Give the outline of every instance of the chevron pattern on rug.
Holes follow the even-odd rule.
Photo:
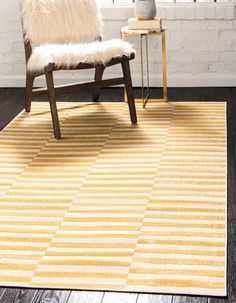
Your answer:
[[[139,124],[131,126],[126,105],[122,103],[58,103],[63,139],[58,141],[53,137],[49,105],[43,102],[35,102],[31,114],[21,113],[0,135],[0,285],[5,286],[75,289],[108,290],[160,293],[191,294],[224,296],[226,292],[226,203],[227,197],[226,186],[227,164],[226,131],[226,104],[222,102],[170,102],[166,104],[149,104],[145,110],[138,107]]]

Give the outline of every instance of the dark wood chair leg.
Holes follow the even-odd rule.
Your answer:
[[[126,91],[128,103],[130,114],[131,122],[133,123],[137,123],[137,118],[135,105],[133,89],[132,84],[132,82],[130,70],[130,66],[129,61],[125,61],[121,63],[124,77]]]
[[[33,76],[29,74],[31,73],[26,73],[26,82],[25,99],[25,110],[26,112],[30,112],[31,110],[31,106],[33,91],[33,85],[35,77],[33,77]]]
[[[54,130],[55,138],[57,139],[61,139],[60,125],[59,122],[57,107],[55,97],[55,91],[54,86],[53,75],[52,71],[46,71],[45,73],[49,97],[50,101],[50,105],[52,118]]]
[[[101,81],[102,79],[105,68],[105,66],[102,66],[100,65],[95,68],[95,75],[94,80],[97,81]],[[100,92],[100,88],[99,86],[95,86],[93,92],[93,102],[98,102],[99,100]]]

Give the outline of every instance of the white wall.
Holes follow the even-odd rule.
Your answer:
[[[233,4],[220,3],[222,4],[180,4],[176,5],[172,4],[168,6],[158,5],[158,15],[163,18],[163,23],[167,30],[168,86],[236,86],[236,30],[235,9]],[[18,0],[0,0],[0,87],[15,87],[24,85],[25,71],[25,67],[23,47],[18,4]],[[104,34],[105,38],[110,38],[119,37],[120,33],[120,28],[125,25],[128,17],[132,16],[133,12],[132,8],[122,8],[116,7],[115,9],[107,8],[102,8],[105,24],[105,29]],[[161,46],[159,37],[153,37],[150,41],[150,58],[151,86],[161,86]],[[70,81],[85,80],[93,78],[92,71],[80,72],[69,73],[65,72],[61,72],[56,76],[58,84]],[[137,38],[130,39],[137,49],[136,59],[132,63],[132,69],[133,81],[135,85],[140,85],[140,70],[139,47]],[[106,75],[116,75],[121,72],[119,66],[109,69]],[[42,85],[45,81],[39,78],[38,85]]]

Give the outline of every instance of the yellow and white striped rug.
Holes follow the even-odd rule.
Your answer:
[[[138,108],[139,123],[131,126],[127,106],[122,103],[102,103],[98,104],[76,103],[58,103],[62,128],[63,140],[55,140],[52,133],[51,119],[48,103],[33,103],[31,114],[21,113],[0,135],[0,286],[45,287],[75,289],[109,290],[143,292],[212,295],[224,296],[226,292],[226,120],[226,104],[214,102],[183,102],[163,104],[149,104],[146,110]]]

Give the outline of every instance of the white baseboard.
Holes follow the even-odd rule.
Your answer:
[[[195,75],[181,74],[179,75],[176,74],[168,76],[168,87],[228,87],[232,87],[236,86],[236,75],[226,74],[218,75],[220,74],[199,75],[193,76]],[[4,76],[0,77],[0,87],[25,87],[25,77],[22,75],[17,75],[15,76]],[[67,84],[73,82],[78,82],[91,81],[93,78],[86,78],[83,76],[75,75],[71,76],[62,75],[58,76],[55,76],[55,83],[60,85],[63,84]],[[151,76],[150,85],[152,87],[162,87],[162,78],[159,76]],[[133,81],[133,86],[139,87],[141,82],[139,77],[135,74],[132,75]],[[40,87],[45,86],[45,82],[44,78],[40,77],[36,79],[35,86]],[[118,77],[117,73],[116,75],[108,75],[107,78],[111,77]]]

